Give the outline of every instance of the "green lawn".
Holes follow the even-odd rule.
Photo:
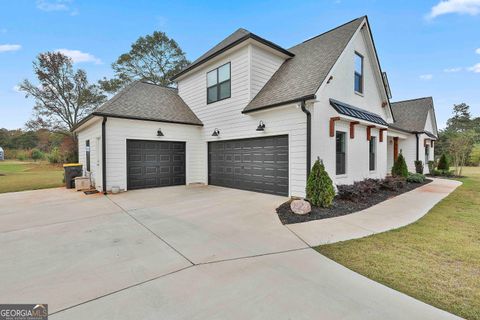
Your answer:
[[[0,161],[0,193],[47,188],[62,186],[63,174],[63,168],[57,165],[53,165],[43,162],[4,161]]]
[[[480,319],[480,168],[466,168],[463,173],[467,178],[458,179],[464,184],[438,204],[425,216],[414,224],[395,230],[355,240],[316,247],[318,252],[367,277],[432,305],[468,319]]]

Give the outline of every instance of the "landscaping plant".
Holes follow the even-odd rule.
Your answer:
[[[443,154],[442,154],[439,160],[437,167],[438,170],[443,171],[449,171],[449,162],[447,157],[445,153]]]
[[[322,207],[327,208],[332,206],[334,197],[335,197],[335,192],[332,181],[327,173],[323,164],[319,159],[317,159],[309,175],[307,183],[306,191],[306,195],[311,204],[318,207]]]
[[[421,160],[418,160],[414,161],[414,162],[416,173],[421,174],[423,174],[424,166],[422,161]]]
[[[401,152],[400,153],[392,168],[392,176],[397,177],[401,177],[406,178],[408,175],[408,169],[404,158]]]
[[[428,163],[429,172],[432,173],[435,169],[435,161],[430,160]]]
[[[409,174],[406,180],[408,181],[406,182],[419,183],[423,183],[425,180],[425,176],[422,174],[418,173],[412,174],[414,173],[409,173]]]

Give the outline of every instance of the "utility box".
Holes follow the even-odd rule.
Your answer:
[[[82,164],[76,163],[71,163],[69,164],[65,164],[63,165],[64,169],[64,174],[65,186],[68,190],[69,189],[75,188],[74,179],[74,178],[82,176]]]
[[[75,187],[76,191],[90,190],[91,188],[90,178],[88,177],[76,177],[75,179],[74,177]]]

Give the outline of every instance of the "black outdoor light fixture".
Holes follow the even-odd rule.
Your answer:
[[[218,128],[215,128],[212,134],[212,136],[219,136],[220,132]]]
[[[256,131],[264,131],[265,129],[265,125],[263,121],[261,119],[258,126],[256,129]]]
[[[164,136],[164,135],[160,128],[159,128],[157,132],[157,136],[159,137]]]

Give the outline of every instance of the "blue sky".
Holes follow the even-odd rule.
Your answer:
[[[140,36],[149,34],[156,30],[164,31],[180,44],[189,59],[193,60],[239,27],[245,28],[286,48],[362,15],[368,14],[382,67],[388,73],[394,101],[432,95],[434,99],[439,126],[443,127],[454,103],[467,102],[472,108],[472,113],[480,117],[480,0],[364,1],[337,0],[307,1],[160,1],[20,0],[0,0],[0,127],[19,128],[30,118],[33,100],[24,98],[23,93],[18,93],[15,86],[25,78],[33,79],[32,62],[40,52],[62,49],[74,58],[76,67],[85,69],[91,82],[112,74],[110,64],[121,54],[128,51],[131,44]]]

